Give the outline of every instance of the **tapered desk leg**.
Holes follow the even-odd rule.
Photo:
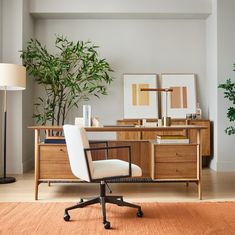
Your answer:
[[[197,129],[197,143],[198,147],[197,154],[198,165],[197,169],[198,168],[197,172],[198,184],[198,194],[199,200],[202,200],[202,176],[201,178],[202,170],[202,154],[201,149],[202,151],[201,144],[201,130],[199,129]]]
[[[38,188],[39,182],[38,184],[39,176],[39,130],[37,129],[35,129],[35,200],[38,200]]]

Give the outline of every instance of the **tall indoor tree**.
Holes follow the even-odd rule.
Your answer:
[[[43,125],[49,124],[54,125],[63,125],[70,110],[74,107],[78,107],[80,100],[87,100],[92,96],[100,97],[100,95],[107,95],[107,85],[113,81],[113,77],[109,74],[113,71],[109,63],[104,59],[100,59],[97,50],[98,47],[94,45],[89,41],[76,41],[78,42],[69,41],[65,36],[56,36],[55,45],[56,49],[56,53],[54,54],[49,53],[46,47],[41,44],[37,39],[31,39],[27,44],[27,48],[21,52],[21,56],[28,72],[35,80],[39,85],[43,86],[44,94],[37,98],[35,105],[36,108],[33,116],[35,119],[36,123]]]
[[[228,99],[232,104],[233,105],[228,108],[227,117],[228,118],[230,122],[234,123],[235,121],[235,84],[230,78],[226,80],[225,83],[219,85],[218,88],[222,88],[224,91],[224,98]],[[233,125],[231,125],[225,129],[226,134],[230,135],[235,134],[235,126]],[[233,64],[234,68],[233,72],[234,70],[235,72],[235,64]]]

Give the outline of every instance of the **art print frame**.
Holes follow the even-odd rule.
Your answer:
[[[186,114],[191,114],[196,113],[196,99],[197,101],[196,92],[196,75],[193,73],[161,73],[161,87],[164,88],[173,89],[173,92],[168,92],[168,98],[165,92],[162,92],[161,98],[162,116],[166,116],[174,118],[186,118]]]
[[[156,92],[149,92],[139,90],[142,88],[157,88],[157,80],[158,74],[138,73],[127,73],[123,75],[124,100],[124,119],[134,119],[134,118],[138,119],[157,118],[159,117],[158,108],[158,96]]]

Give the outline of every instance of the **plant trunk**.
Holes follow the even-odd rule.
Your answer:
[[[59,99],[58,109],[57,116],[57,124],[59,127],[60,123],[61,112],[63,101],[63,94],[64,90],[62,86],[60,86],[61,89]]]
[[[54,126],[55,118],[55,104],[56,96],[54,93],[53,101],[52,105],[53,103],[53,111],[52,122],[52,126]]]
[[[66,116],[66,112],[67,102],[65,102],[63,107],[62,118],[62,125],[64,125],[65,120]]]

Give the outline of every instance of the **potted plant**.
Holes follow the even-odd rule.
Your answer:
[[[110,64],[104,59],[100,59],[97,50],[98,47],[94,45],[89,41],[79,41],[75,42],[67,40],[67,38],[62,36],[56,36],[55,44],[56,50],[56,54],[49,53],[46,47],[41,44],[37,39],[31,39],[27,44],[27,48],[21,52],[21,56],[28,72],[34,78],[37,83],[43,87],[43,94],[39,97],[37,97],[37,102],[34,104],[36,108],[33,116],[35,119],[36,123],[43,125],[49,124],[54,125],[63,125],[70,110],[75,107],[78,108],[78,105],[81,100],[87,100],[92,96],[100,97],[100,95],[107,95],[107,85],[111,83],[114,80],[110,74],[112,71]]]
[[[232,106],[228,108],[227,116],[230,122],[234,122],[235,120],[235,87],[235,83],[231,81],[230,77],[229,79],[226,80],[225,83],[219,85],[218,88],[222,88],[224,91],[224,98],[225,98],[232,102]],[[225,129],[225,133],[229,135],[235,134],[235,127],[233,124]],[[235,72],[235,63],[234,66],[233,64],[234,68],[233,72],[234,70]]]

